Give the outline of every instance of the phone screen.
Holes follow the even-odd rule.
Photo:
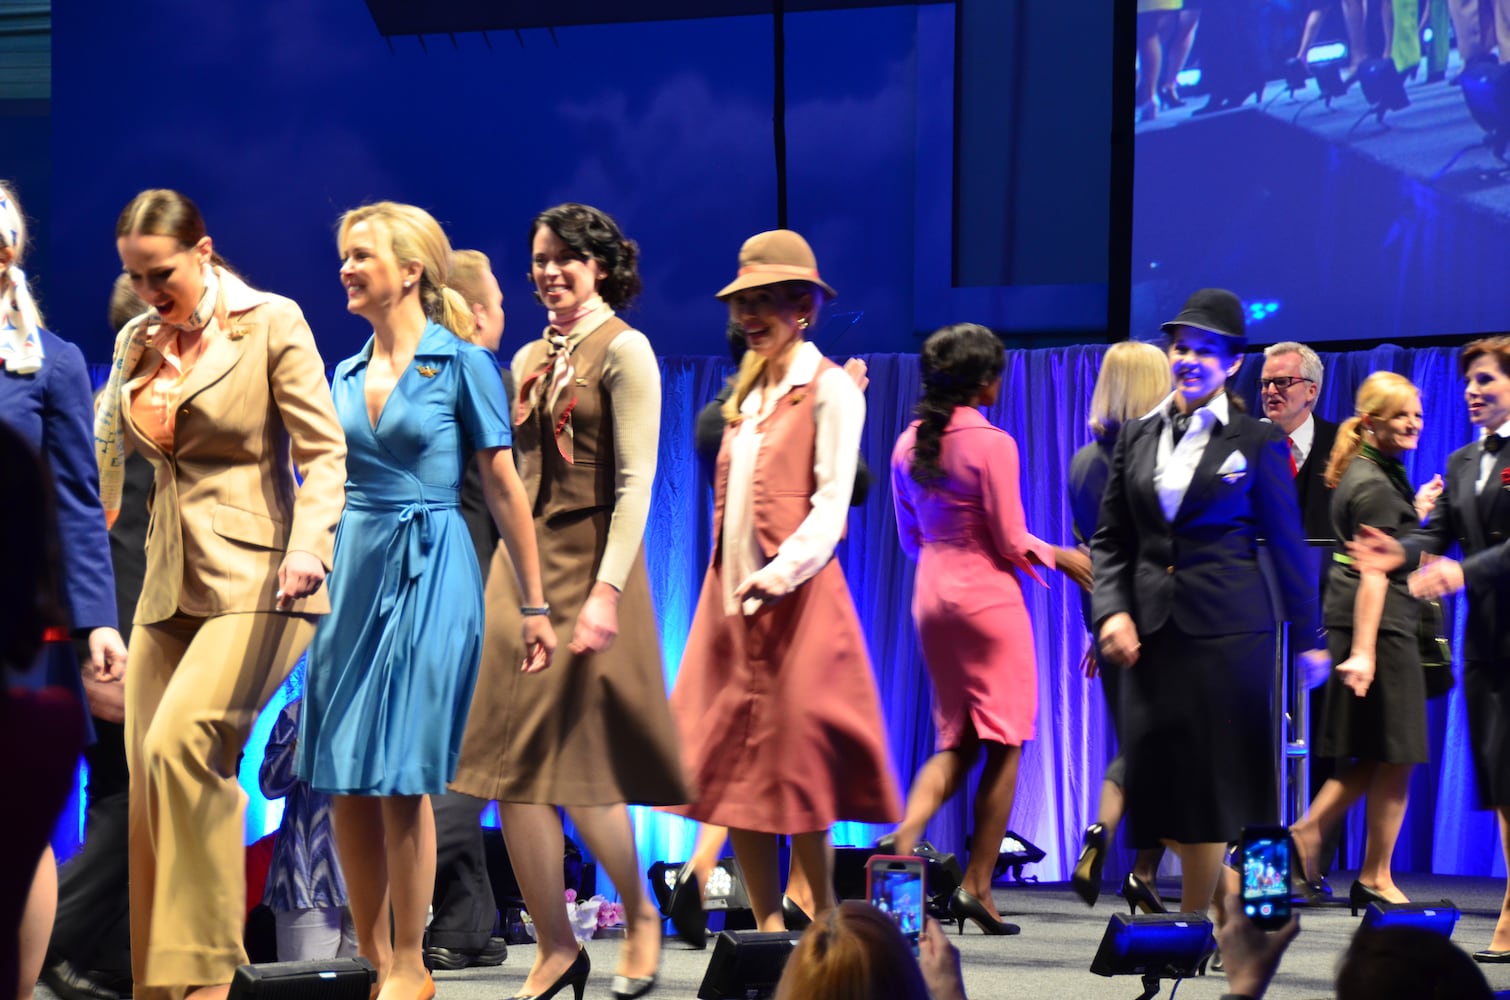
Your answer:
[[[1270,930],[1284,926],[1290,920],[1290,838],[1288,830],[1282,827],[1251,827],[1244,830],[1241,846],[1242,860],[1242,903],[1245,915],[1258,928]]]
[[[877,856],[870,859],[867,866],[868,899],[870,903],[892,918],[916,955],[925,912],[924,861],[917,857],[889,857]]]

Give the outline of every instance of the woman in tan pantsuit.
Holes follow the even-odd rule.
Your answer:
[[[564,907],[562,827],[555,806],[565,806],[584,842],[620,892],[629,929],[610,990],[616,998],[641,996],[654,987],[662,933],[661,917],[646,897],[626,802],[660,805],[684,802],[687,795],[666,699],[657,628],[641,547],[657,455],[660,402],[659,368],[647,339],[614,314],[638,294],[637,248],[607,215],[586,205],[564,204],[540,214],[531,226],[532,278],[551,321],[543,336],[517,352],[512,363],[518,389],[513,446],[534,514],[547,607],[521,610],[547,613],[559,639],[553,667],[541,673],[521,674],[520,595],[502,547],[488,575],[483,657],[453,790],[500,801],[501,827],[540,946],[520,996],[550,996],[571,985],[579,999],[590,969],[586,951],[579,951]]]
[[[126,740],[131,779],[129,800],[131,925],[135,995],[142,1000],[176,1000],[196,989],[207,1000],[224,993],[244,955],[243,795],[237,781],[237,760],[257,715],[289,673],[329,606],[322,585],[344,496],[345,444],[311,332],[295,302],[250,288],[216,256],[196,205],[176,191],[148,190],[133,199],[117,220],[117,248],[134,290],[152,309],[122,329],[95,427],[107,516],[117,510],[124,450],[143,450],[155,471],[145,579],[135,618],[126,679]]]

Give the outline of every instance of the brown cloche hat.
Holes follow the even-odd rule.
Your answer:
[[[805,281],[817,285],[831,298],[837,297],[837,292],[820,278],[815,256],[807,241],[794,230],[778,229],[757,234],[745,241],[739,254],[737,277],[717,293],[715,298],[724,299],[741,290],[788,281]]]

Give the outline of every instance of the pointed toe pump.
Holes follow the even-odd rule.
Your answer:
[[[1021,932],[1019,926],[996,918],[978,899],[961,888],[957,888],[950,898],[949,907],[950,914],[958,923],[959,933],[963,933],[964,926],[967,919],[975,922],[982,932],[988,935],[1015,935]]]
[[[1083,835],[1082,849],[1072,874],[1071,885],[1074,892],[1089,906],[1094,906],[1099,897],[1106,849],[1106,833],[1103,824],[1095,823],[1086,828]]]

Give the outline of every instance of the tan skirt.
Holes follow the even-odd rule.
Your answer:
[[[558,643],[552,665],[542,673],[524,674],[519,591],[506,546],[497,545],[484,598],[487,616],[482,660],[453,789],[478,797],[513,802],[582,806],[622,803],[669,805],[688,801],[674,725],[667,704],[656,617],[642,554],[638,554],[617,606],[619,634],[607,652],[575,655],[568,649],[579,612],[591,591],[604,550],[611,511],[604,509],[557,517],[548,524],[536,521],[543,585]]]

